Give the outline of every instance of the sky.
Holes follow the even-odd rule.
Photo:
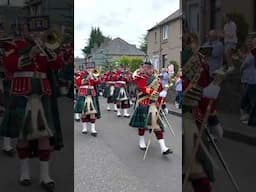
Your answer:
[[[138,47],[140,44],[142,36],[148,32],[146,31],[155,25],[159,22],[167,17],[178,9],[179,9],[179,0],[74,0],[74,24],[75,38],[74,36],[75,44],[75,57],[83,57],[81,49],[86,46],[89,36],[92,27],[99,27],[102,32],[104,36],[109,36],[113,38],[119,37],[131,44],[134,44]]]

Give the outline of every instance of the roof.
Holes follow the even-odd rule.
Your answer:
[[[139,50],[136,46],[128,43],[122,39],[120,38],[116,38],[112,40],[107,41],[109,42],[104,43],[97,49],[95,53],[100,53],[103,48],[104,52],[110,55],[121,55],[138,56],[144,56],[146,55],[143,51]]]
[[[150,31],[162,25],[173,21],[182,17],[182,13],[181,9],[179,9],[177,10],[166,18],[164,19],[159,23],[154,26],[147,31]]]

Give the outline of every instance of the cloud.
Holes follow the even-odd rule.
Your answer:
[[[91,27],[99,27],[105,36],[110,36],[114,38],[119,37],[125,40],[129,43],[139,45],[141,36],[147,33],[147,30],[154,26],[158,22],[159,22],[168,16],[179,8],[179,0],[127,0],[129,1],[111,0],[106,1],[100,0],[75,0],[75,56],[79,55],[82,56],[81,49],[85,46],[90,33]]]

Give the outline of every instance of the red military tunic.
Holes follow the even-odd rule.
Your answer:
[[[148,86],[149,82],[148,81],[150,78],[150,76],[144,74],[139,76],[138,76],[134,79],[134,83],[136,84],[139,91],[139,95],[138,102],[139,105],[148,106],[150,105],[150,98],[148,96],[152,95],[152,94],[155,90],[153,88],[149,88]],[[156,91],[160,93],[163,89],[161,83],[158,78],[158,89]],[[157,105],[159,105],[162,98],[160,96],[157,101]],[[146,95],[148,97],[145,97]],[[143,98],[144,96],[144,99],[141,98]]]
[[[58,55],[55,60],[49,62],[46,57],[41,54],[39,54],[31,60],[27,56],[27,59],[23,54],[23,60],[25,58],[29,64],[27,65],[21,66],[22,62],[22,56],[18,56],[17,52],[28,47],[30,45],[24,40],[20,39],[14,41],[15,45],[15,49],[11,49],[12,53],[6,54],[3,60],[5,67],[8,72],[13,73],[13,78],[11,84],[11,94],[16,95],[27,95],[31,93],[31,80],[35,77],[39,77],[40,79],[42,91],[44,95],[51,95],[51,89],[49,80],[47,78],[47,74],[46,74],[49,69],[57,69],[61,68],[63,63],[61,59]]]
[[[92,95],[94,97],[98,96],[97,95],[96,89],[95,88],[97,84],[98,86],[101,82],[99,78],[97,79],[96,80],[90,77],[89,76],[86,80],[84,79],[82,80],[82,84],[79,88],[79,90],[78,95],[81,96],[85,96]]]

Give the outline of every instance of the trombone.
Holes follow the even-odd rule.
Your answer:
[[[46,36],[46,41],[45,43],[41,43],[43,42],[38,38],[39,39],[34,39],[34,42],[35,44],[46,57],[50,58],[54,57],[54,50],[60,47],[59,38],[56,32],[48,32]],[[41,47],[44,46],[45,48]]]

